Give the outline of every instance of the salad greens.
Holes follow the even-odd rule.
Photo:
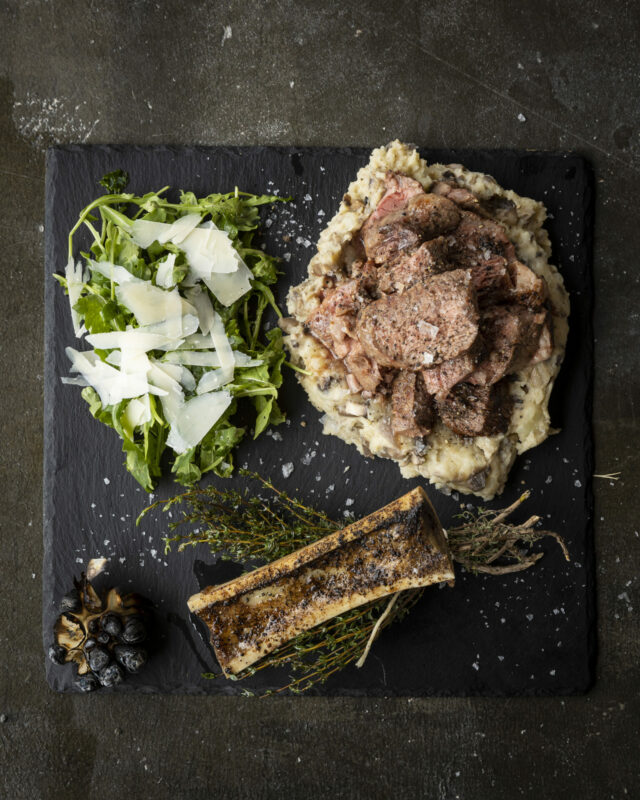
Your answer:
[[[271,287],[278,280],[277,259],[254,245],[253,238],[258,225],[260,207],[286,198],[235,191],[198,198],[191,192],[181,192],[177,203],[163,197],[169,187],[140,196],[125,191],[129,176],[121,169],[104,176],[100,183],[107,191],[84,208],[69,234],[68,247],[69,262],[65,274],[54,275],[69,295],[77,335],[90,339],[96,334],[131,331],[144,326],[122,300],[121,287],[144,281],[155,297],[161,289],[195,313],[188,300],[205,295],[211,303],[209,315],[223,322],[217,341],[225,337],[236,361],[227,377],[212,384],[225,397],[226,409],[195,446],[177,448],[168,441],[175,414],[167,400],[167,392],[153,385],[153,377],[148,378],[150,389],[140,398],[127,389],[117,403],[104,401],[111,396],[86,370],[102,370],[113,383],[125,372],[125,345],[121,349],[95,345],[94,354],[69,350],[73,370],[82,374],[65,382],[84,386],[82,395],[94,417],[114,429],[122,439],[127,469],[146,491],[152,490],[161,474],[161,460],[165,451],[171,455],[171,469],[177,481],[190,486],[210,471],[225,477],[233,471],[233,450],[248,432],[243,420],[252,409],[254,439],[269,425],[283,422],[284,416],[277,402],[285,356],[281,331],[276,327],[267,330],[265,316],[270,308],[281,318]],[[155,240],[143,247],[134,233],[136,221],[171,224],[188,215],[200,215],[198,233],[211,229],[247,273],[249,290],[226,306],[217,298],[204,277],[200,283],[185,253],[186,243]],[[221,373],[225,370],[178,359],[168,359],[192,347],[190,354],[206,352],[212,366],[224,367],[222,352],[217,363],[218,345],[208,340],[198,304],[200,334],[184,330],[172,345],[142,352],[143,361],[180,393],[179,408],[208,390],[198,386],[205,373]],[[88,251],[81,253],[85,263],[74,265],[74,238],[81,228],[88,229],[92,237]],[[161,371],[181,375],[179,384]],[[77,363],[89,364],[84,372]]]

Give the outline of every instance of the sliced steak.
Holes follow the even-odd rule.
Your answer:
[[[459,268],[472,268],[482,261],[486,261],[496,256],[504,257],[508,262],[515,260],[515,249],[513,244],[507,237],[504,226],[497,222],[482,218],[475,214],[467,211],[460,211],[461,219],[456,229],[447,237],[452,259]]]
[[[437,402],[437,410],[444,424],[457,434],[464,437],[492,436],[504,433],[508,430],[513,404],[506,380],[491,386],[475,386],[468,383],[459,383],[444,400]]]
[[[513,290],[511,273],[506,259],[500,256],[493,256],[488,259],[481,258],[477,264],[471,267],[471,275],[472,283],[478,296],[478,303],[480,307],[484,307],[509,300]]]
[[[478,362],[485,354],[486,349],[482,338],[479,334],[474,345],[470,350],[454,359],[445,361],[439,365],[424,369],[422,375],[427,391],[437,399],[442,401],[454,386],[468,378],[476,369]]]
[[[406,224],[410,225],[420,233],[424,241],[434,238],[454,229],[460,223],[460,213],[455,204],[451,200],[437,195],[424,193],[415,195],[410,198],[405,209],[401,213],[405,214]]]
[[[381,292],[389,293],[394,291],[401,292],[415,284],[424,280],[432,275],[440,273],[452,268],[448,261],[448,246],[445,238],[441,236],[423,243],[412,253],[402,254],[389,263],[381,264],[378,268],[378,285]]]
[[[515,260],[508,265],[512,283],[512,289],[510,293],[512,300],[532,308],[536,308],[542,306],[548,297],[548,290],[546,282],[544,278],[537,275],[527,266],[519,261]]]
[[[420,184],[412,179],[393,173],[386,173],[387,191],[376,208],[365,222],[361,231],[362,238],[367,256],[379,263],[386,263],[399,255],[417,248],[421,241],[431,239],[455,228],[459,221],[460,215],[454,203],[447,199],[433,194],[426,194]]]
[[[367,357],[359,341],[352,341],[352,345],[344,359],[344,363],[350,374],[354,377],[361,388],[368,392],[374,393],[379,386],[382,376],[379,368],[376,362]],[[353,392],[355,384],[349,381],[350,388]]]
[[[374,291],[377,286],[378,278],[378,274],[375,262],[368,260],[356,260],[351,265],[351,278],[361,280],[363,289],[369,292]]]
[[[367,221],[373,223],[384,217],[390,213],[399,209],[405,206],[409,199],[413,196],[425,193],[422,185],[416,180],[404,175],[387,170],[385,177],[386,191]]]
[[[550,329],[548,323],[548,312],[544,310],[534,311],[518,305],[505,305],[487,309],[482,318],[480,325],[483,337],[487,345],[487,355],[478,365],[476,369],[468,379],[470,383],[486,386],[497,383],[506,375],[521,369],[531,363],[534,355],[540,350],[541,357],[547,349],[544,342],[540,348],[543,329],[546,333],[546,342],[550,343]]]
[[[463,187],[458,186],[454,181],[451,182],[443,180],[432,185],[431,190],[434,193],[446,197],[461,208],[475,213],[484,214],[484,210],[479,199],[469,190]]]
[[[435,365],[456,357],[468,351],[474,344],[478,334],[478,312],[475,293],[469,273],[463,270],[456,270],[431,277],[403,292],[385,296],[362,308],[358,315],[356,333],[367,355],[381,365],[416,371],[430,365]]]
[[[392,388],[392,418],[391,427],[394,434],[414,437],[426,435],[431,431],[435,418],[433,399],[426,390],[421,374],[407,371],[400,371],[394,381]]]
[[[402,216],[402,212],[393,212],[372,225],[366,222],[362,230],[362,236],[367,256],[379,264],[383,264],[406,252],[410,252],[418,247],[421,241],[421,237],[418,231],[406,225]]]
[[[361,279],[353,279],[339,284],[334,288],[328,291],[321,304],[309,318],[306,323],[312,334],[318,339],[338,358],[344,357],[350,348],[350,340],[355,338],[356,315],[359,309],[370,300],[366,292],[366,283]]]

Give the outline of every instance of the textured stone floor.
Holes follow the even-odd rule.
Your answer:
[[[324,0],[261,2],[165,2],[1,0],[0,7],[0,229],[2,260],[0,304],[1,417],[0,482],[2,489],[0,575],[3,609],[0,619],[0,796],[10,798],[132,797],[137,798],[281,797],[410,798],[615,798],[638,796],[640,502],[637,494],[640,302],[637,188],[640,166],[639,56],[634,36],[640,25],[640,6],[632,2],[525,0],[337,3]],[[596,534],[599,624],[598,681],[588,696],[568,699],[471,699],[361,700],[296,698],[265,701],[192,697],[57,696],[44,683],[41,641],[42,275],[44,155],[47,145],[67,142],[217,144],[377,145],[395,137],[431,146],[507,147],[578,151],[592,160],[597,180],[595,276],[596,375],[594,425],[598,473],[622,472],[618,482],[596,479]]]

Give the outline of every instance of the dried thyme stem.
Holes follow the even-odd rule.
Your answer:
[[[166,552],[176,545],[179,552],[190,546],[205,544],[220,557],[243,562],[256,560],[273,561],[319,539],[340,528],[341,524],[276,488],[271,481],[243,470],[242,474],[259,482],[270,494],[269,498],[234,490],[221,490],[212,485],[190,490],[164,503],[159,500],[142,513],[161,506],[165,512],[178,503],[187,506],[181,518],[168,526],[175,535],[165,538]],[[241,680],[269,667],[287,667],[293,675],[289,683],[277,690],[301,693],[325,681],[333,674],[354,662],[362,664],[379,633],[391,624],[404,618],[422,595],[423,588],[398,593],[366,604],[302,633],[235,677]],[[457,516],[461,523],[447,530],[453,559],[470,572],[501,575],[524,570],[534,565],[544,554],[522,550],[548,535],[556,540],[568,561],[569,554],[562,538],[553,532],[535,528],[540,519],[535,514],[519,525],[508,522],[508,518],[531,494],[526,492],[508,508],[494,511],[486,509],[468,510]],[[198,525],[191,533],[175,532],[185,524]],[[218,677],[212,672],[205,677]]]

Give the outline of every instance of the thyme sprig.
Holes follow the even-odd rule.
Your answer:
[[[232,489],[222,490],[213,485],[193,488],[165,502],[159,501],[145,509],[141,516],[159,506],[165,512],[177,505],[186,505],[181,518],[169,525],[173,535],[165,538],[165,553],[176,546],[178,551],[204,543],[220,558],[238,561],[273,561],[317,540],[343,525],[275,487],[271,481],[244,469],[240,474],[258,481],[269,493],[268,497]],[[291,676],[289,682],[275,692],[289,691],[298,694],[326,681],[330,676],[354,662],[361,667],[373,642],[382,630],[405,617],[422,596],[424,589],[413,589],[363,605],[302,633],[232,679],[241,680],[269,667],[287,668]],[[516,525],[506,520],[531,494],[526,491],[510,506],[501,510],[478,509],[464,511],[456,517],[461,522],[447,531],[453,559],[470,572],[500,575],[528,569],[544,555],[540,552],[531,553],[528,548],[540,539],[551,536],[559,543],[567,560],[569,555],[563,540],[558,534],[535,527],[541,519],[533,515],[524,522]],[[177,531],[185,524],[199,526],[190,532]],[[217,679],[219,673],[206,673],[204,677]]]
[[[535,527],[541,519],[537,514],[530,517],[522,524],[513,524],[505,520],[526,500],[530,497],[530,492],[526,491],[510,506],[501,510],[482,509],[466,510],[456,517],[463,521],[460,525],[447,529],[449,544],[454,560],[470,572],[502,575],[527,569],[535,564],[545,554],[541,552],[531,553],[524,549],[542,538],[551,537],[558,542],[567,561],[571,560],[563,539],[556,533]]]
[[[138,520],[149,511],[160,506],[166,512],[176,505],[187,505],[189,510],[184,512],[182,518],[168,525],[172,532],[186,524],[199,526],[188,533],[180,532],[165,538],[165,554],[176,544],[179,552],[190,546],[205,544],[223,559],[245,562],[250,561],[273,561],[317,540],[341,527],[339,523],[276,488],[270,480],[245,470],[239,470],[239,474],[256,480],[273,495],[268,498],[231,489],[223,490],[212,485],[193,488],[167,501],[158,501],[144,510]]]

